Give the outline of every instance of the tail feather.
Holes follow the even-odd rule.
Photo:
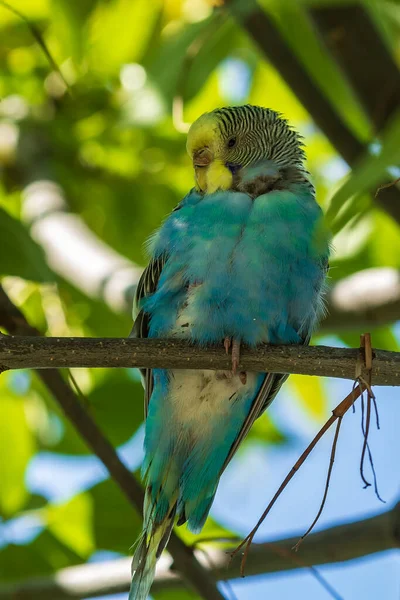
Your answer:
[[[174,525],[176,510],[176,505],[161,523],[155,523],[150,514],[145,520],[142,535],[135,552],[132,562],[132,579],[129,597],[129,600],[146,600],[149,594],[154,578],[157,559],[158,559],[168,542]]]

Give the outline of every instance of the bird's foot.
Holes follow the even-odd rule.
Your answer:
[[[247,381],[247,376],[246,372],[240,371],[242,372],[236,373],[240,362],[240,351],[241,343],[239,340],[233,339],[229,337],[225,337],[224,341],[224,345],[227,355],[229,352],[229,350],[232,346],[232,370],[231,372],[234,377],[237,374],[242,384],[245,385]]]
[[[224,341],[224,345],[226,353],[227,354],[229,353],[229,349],[230,349],[232,343],[232,339],[229,337],[225,337]]]

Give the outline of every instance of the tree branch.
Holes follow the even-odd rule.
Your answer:
[[[188,343],[182,340],[99,338],[68,338],[22,337],[1,336],[0,341],[0,364],[3,369],[17,369],[22,368],[41,369],[86,367],[91,368],[103,367],[114,368],[144,367],[161,368],[230,370],[231,360],[221,345],[203,348]],[[278,346],[260,345],[255,349],[243,348],[239,366],[239,370],[258,372],[291,373],[331,377],[354,380],[357,360],[360,356],[360,350],[319,346],[306,347],[296,345]],[[374,349],[372,376],[373,385],[400,385],[400,353]]]
[[[349,165],[353,167],[368,150],[345,124],[298,58],[287,44],[282,34],[278,31],[270,17],[254,0],[244,3],[237,0],[224,0],[235,18],[260,48],[271,64],[275,67],[309,113],[317,125],[324,133],[333,146]],[[393,186],[381,190],[380,194],[373,200],[400,224],[400,190]],[[369,93],[373,95],[377,92],[372,86]]]
[[[291,570],[304,567],[347,561],[400,546],[400,503],[389,511],[352,523],[338,524],[314,534],[305,539],[298,554],[291,551],[299,536],[268,543],[253,544],[249,552],[246,567],[246,574],[250,576]],[[51,577],[44,577],[0,586],[0,600],[7,600],[11,597],[15,600],[72,600],[84,597],[93,598],[97,596],[127,592],[130,584],[129,569],[130,559],[120,559],[100,564],[91,564],[63,569]],[[196,557],[206,570],[210,570],[215,578],[224,580],[238,578],[240,574],[240,559],[230,562],[230,551],[217,549],[204,546],[204,553],[196,550]],[[153,591],[182,588],[184,584],[177,573],[170,570],[170,561],[162,559],[157,569]]]
[[[140,513],[142,512],[143,498],[143,490],[132,474],[121,461],[113,447],[79,401],[58,371],[51,369],[37,372],[39,376],[51,392],[66,416],[72,423],[88,446],[100,459],[131,505]],[[223,596],[218,590],[212,577],[194,556],[193,552],[173,533],[168,544],[168,549],[173,558],[177,569],[204,600],[223,600]],[[11,301],[0,286],[0,325],[6,328],[10,333],[28,335],[33,345],[45,338],[37,337],[40,333],[30,326],[21,312]],[[0,336],[1,343],[6,339],[19,339],[6,336]]]

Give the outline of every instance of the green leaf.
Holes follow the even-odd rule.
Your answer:
[[[382,266],[388,266],[400,269],[400,227],[388,214],[377,209],[374,214],[374,230],[368,245],[373,265]]]
[[[33,434],[28,426],[23,398],[13,395],[3,388],[0,400],[0,508],[1,514],[7,517],[14,514],[23,507],[29,495],[25,485],[25,470],[35,450]]]
[[[234,543],[238,536],[234,533],[216,522],[212,517],[208,517],[206,522],[200,534],[195,534],[188,530],[186,526],[178,527],[175,530],[178,536],[183,540],[186,545],[191,546],[201,545],[203,539],[205,544],[216,544],[218,548],[231,547]]]
[[[327,392],[321,379],[316,377],[297,375],[291,375],[287,385],[290,385],[296,396],[309,415],[319,421],[326,417],[328,411]]]
[[[399,351],[399,344],[391,326],[384,326],[382,327],[374,328],[370,329],[372,346],[374,348],[392,351]],[[358,348],[360,345],[360,334],[364,332],[353,333],[347,332],[340,332],[336,335],[347,345],[353,348]]]
[[[104,380],[103,384],[95,388],[88,397],[91,413],[99,426],[106,433],[108,438],[114,446],[118,446],[127,441],[137,430],[142,423],[144,418],[143,398],[144,396],[143,387],[139,381],[133,381],[129,376],[127,371],[118,374],[115,370]]]
[[[378,190],[378,187],[382,180],[387,179],[387,169],[400,161],[400,145],[398,142],[400,135],[400,115],[395,115],[386,128],[382,138],[382,146],[379,155],[372,155],[368,153],[361,159],[358,165],[351,173],[344,183],[338,190],[331,199],[329,208],[326,214],[326,218],[330,227],[334,227],[334,220],[340,216],[340,211],[344,209],[345,203],[350,200],[350,204],[357,202],[360,195],[374,189]],[[354,214],[350,205],[347,209]]]
[[[89,493],[81,493],[70,500],[62,504],[50,505],[43,510],[43,517],[49,531],[66,546],[70,548],[73,552],[85,559],[89,557],[95,549],[93,526],[93,500]]]
[[[41,282],[48,281],[52,281],[54,277],[47,264],[45,258],[44,253],[40,246],[32,240],[27,230],[22,223],[7,213],[4,209],[0,208],[0,238],[1,242],[0,263],[0,274],[18,276],[22,278]]]
[[[127,372],[118,369],[114,371],[110,370],[100,383],[86,397],[90,414],[97,424],[114,446],[118,446],[124,443],[135,433],[143,421],[144,416],[143,401],[143,389],[140,383],[131,379]],[[65,427],[65,434],[58,444],[51,449],[57,452],[72,454],[86,454],[90,451],[80,437],[71,423],[62,416]]]
[[[232,45],[232,39],[237,35],[237,27],[231,19],[222,19],[220,15],[215,14],[197,23],[187,24],[161,44],[149,59],[148,70],[158,87],[170,102],[175,95],[182,95],[186,101],[197,94],[220,61],[228,55]]]
[[[93,526],[97,549],[109,550],[125,554],[129,553],[133,543],[135,542],[142,528],[142,515],[131,506],[128,500],[112,480],[107,480],[96,485],[91,490],[87,492],[91,496],[93,503]]]
[[[66,567],[78,564],[82,562],[81,558],[70,549],[63,544],[48,530],[44,530],[34,541],[26,545],[15,545],[11,544],[5,547],[0,549],[0,581],[17,581],[22,579],[28,579],[33,577],[53,574],[58,570]]]
[[[205,39],[188,72],[184,78],[185,82],[183,89],[175,91],[181,93],[186,101],[194,97],[202,88],[211,74],[224,58],[228,56],[231,50],[233,39],[238,38],[238,34],[237,27],[233,20],[229,19],[222,21],[215,18],[212,26],[211,23]]]
[[[86,20],[91,12],[97,6],[97,0],[80,0],[77,2],[70,2],[70,0],[53,0],[53,6],[51,22],[58,40],[62,45],[62,49],[66,56],[71,54],[77,60],[81,60],[85,44],[87,40]]]
[[[268,412],[265,412],[262,416],[257,419],[253,425],[246,440],[250,441],[255,439],[262,442],[272,444],[281,444],[287,441],[286,435],[279,430]]]
[[[25,504],[24,509],[26,512],[44,508],[47,504],[47,500],[44,496],[37,494],[31,494],[31,495],[27,503]]]
[[[357,222],[357,218],[364,217],[374,208],[371,196],[367,194],[358,195],[345,202],[332,222],[328,224],[328,218],[324,219],[327,227],[330,227],[330,231],[335,235],[343,231],[346,226],[352,227]]]
[[[146,0],[111,0],[107,2],[98,2],[96,11],[92,14],[89,36],[90,44],[88,48],[92,69],[106,76],[115,75],[123,63],[140,61],[148,43],[149,43],[160,12],[161,2],[157,0],[150,2]]]
[[[171,100],[177,92],[178,82],[185,56],[190,46],[194,40],[201,38],[209,28],[213,26],[213,17],[210,17],[200,22],[187,25],[168,37],[159,44],[146,60],[144,64],[152,78],[165,97]]]
[[[366,213],[358,216],[353,219],[348,223],[334,236],[332,244],[334,249],[332,262],[332,266],[334,262],[344,260],[357,255],[362,251],[362,249],[367,247],[373,236],[373,224],[372,213],[367,211]]]
[[[262,0],[261,3],[271,15],[286,40],[287,44],[291,47],[299,61],[303,63],[307,70],[330,101],[342,118],[355,132],[358,137],[366,140],[370,138],[370,126],[361,106],[351,86],[346,80],[338,66],[325,46],[316,35],[315,28],[310,19],[305,6],[298,2],[275,0]]]
[[[253,76],[249,99],[250,103],[263,106],[265,103],[265,89],[269,90],[268,106],[275,110],[281,112],[286,116],[290,116],[291,122],[305,122],[308,118],[308,113],[298,101],[296,97],[290,88],[272,65],[259,59]]]

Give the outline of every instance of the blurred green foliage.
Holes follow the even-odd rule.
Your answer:
[[[131,328],[131,316],[113,310],[100,298],[90,298],[56,268],[50,269],[41,247],[30,236],[24,211],[24,186],[47,176],[60,184],[70,209],[97,236],[121,255],[142,266],[145,261],[143,242],[192,185],[191,165],[185,151],[185,126],[202,113],[221,105],[248,102],[268,106],[284,113],[306,138],[308,166],[314,178],[318,200],[332,218],[335,235],[330,275],[332,282],[369,266],[400,266],[399,226],[374,206],[366,191],[378,184],[383,172],[398,162],[399,120],[382,137],[382,154],[365,159],[358,170],[351,174],[282,79],[227,12],[214,12],[207,0],[9,0],[13,7],[22,12],[41,35],[71,88],[67,90],[24,21],[0,4],[0,245],[0,275],[9,294],[35,326],[48,335],[127,336]],[[26,469],[34,454],[43,451],[79,456],[89,451],[35,375],[19,378],[13,373],[0,377],[0,455],[8,458],[0,463],[0,515],[6,521],[32,514],[44,526],[40,533],[25,545],[5,544],[0,550],[0,581],[50,573],[61,567],[84,562],[98,549],[127,554],[140,528],[140,520],[111,481],[106,480],[58,505],[31,494],[26,483]],[[262,1],[263,10],[269,11],[287,41],[350,128],[362,141],[372,141],[371,127],[350,86],[318,40],[306,15],[306,3]],[[129,440],[142,424],[142,391],[139,381],[129,371],[77,370],[74,374],[87,399],[91,415],[117,447]],[[292,377],[286,387],[310,418],[321,422],[328,413],[329,400],[325,383],[310,378]],[[400,21],[393,2],[368,3],[388,44],[398,58]],[[247,443],[280,444],[287,439],[267,414],[256,423]],[[394,350],[397,343],[389,326],[373,332],[375,345]],[[203,534],[224,537],[230,533],[210,520]],[[358,333],[337,333],[344,343],[358,345]],[[179,113],[177,98],[183,99],[183,112]],[[182,531],[185,541],[192,543],[192,536]]]

